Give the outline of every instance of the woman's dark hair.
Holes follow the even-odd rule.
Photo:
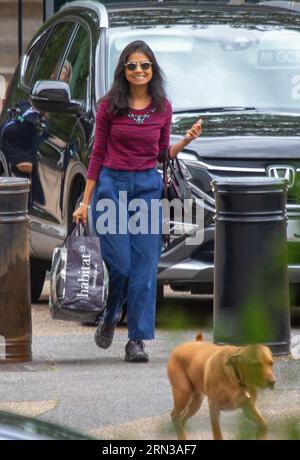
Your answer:
[[[152,103],[158,111],[164,111],[164,105],[166,97],[165,88],[164,90],[165,82],[163,73],[158,64],[154,54],[150,47],[144,42],[144,41],[138,40],[129,44],[123,49],[114,73],[114,80],[111,88],[109,91],[101,100],[110,100],[110,112],[113,114],[123,114],[129,111],[129,104],[128,100],[129,94],[129,84],[125,76],[124,65],[128,60],[129,56],[133,53],[139,51],[145,54],[152,63],[152,67],[153,75],[151,80],[148,85],[148,91],[152,98]]]

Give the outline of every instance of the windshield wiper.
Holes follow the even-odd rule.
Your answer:
[[[174,114],[187,113],[200,113],[209,112],[207,113],[216,112],[222,112],[243,111],[258,111],[257,107],[247,106],[223,106],[221,107],[199,107],[174,109],[173,112]]]

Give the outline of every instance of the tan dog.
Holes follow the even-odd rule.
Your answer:
[[[185,422],[198,411],[205,396],[207,396],[214,440],[222,439],[222,435],[219,420],[221,411],[241,408],[246,416],[258,425],[257,439],[265,439],[268,425],[256,406],[257,388],[273,388],[275,384],[275,379],[272,369],[273,361],[270,349],[262,345],[251,345],[243,347],[227,346],[220,346],[202,341],[202,337],[200,333],[194,342],[185,343],[175,348],[169,360],[168,367],[168,375],[172,388],[174,403],[174,408],[171,415],[179,440],[186,440],[186,435],[184,429]]]

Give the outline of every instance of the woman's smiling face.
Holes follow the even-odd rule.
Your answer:
[[[132,63],[136,65],[134,70],[129,70],[128,65],[125,65],[125,76],[129,84],[136,86],[147,85],[152,78],[153,74],[151,62],[148,56],[144,54],[144,53],[140,51],[136,51],[129,56],[125,64],[129,64]],[[144,70],[142,69],[141,64],[143,63],[150,63],[149,69]]]

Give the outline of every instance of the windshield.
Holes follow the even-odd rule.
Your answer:
[[[296,29],[290,29],[279,26],[256,25],[252,27],[246,27],[223,24],[201,25],[187,25],[159,26],[144,28],[114,27],[109,30],[108,41],[108,83],[110,88],[113,78],[113,72],[122,49],[130,42],[137,39],[143,40],[152,48],[163,71],[167,82],[166,90],[175,112],[189,108],[238,106],[239,107],[254,107],[280,111],[299,111],[300,93],[300,32]]]

